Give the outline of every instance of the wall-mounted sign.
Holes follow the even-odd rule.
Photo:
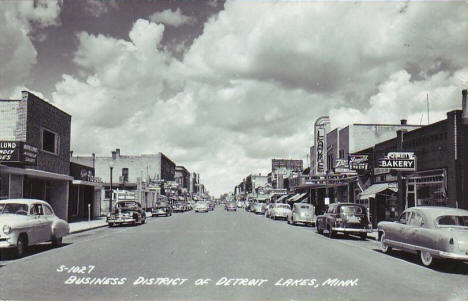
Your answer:
[[[20,141],[0,141],[0,162],[7,163],[19,163],[24,164],[35,165],[37,161],[37,148],[24,143]]]
[[[323,128],[317,128],[316,131],[315,147],[316,151],[316,172],[319,173],[323,173],[325,170],[324,148],[325,138],[325,129]]]
[[[413,152],[390,152],[383,158],[379,159],[378,166],[380,168],[394,169],[400,171],[416,171],[416,158]]]
[[[354,154],[350,154],[348,160],[349,167],[350,169],[358,171],[359,170],[367,170],[368,168],[368,155],[362,155]]]

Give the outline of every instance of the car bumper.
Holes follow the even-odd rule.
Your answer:
[[[133,218],[110,218],[106,220],[108,221],[106,222],[111,223],[129,223],[137,221]]]
[[[195,212],[207,212],[210,210],[206,209],[195,209]]]
[[[156,210],[158,211],[154,211],[153,210],[152,215],[164,215],[168,213],[168,212],[161,210]]]
[[[295,222],[302,223],[314,223],[317,221],[313,218],[309,218],[305,217],[307,218],[299,218],[294,220]]]
[[[332,227],[332,231],[340,232],[351,233],[371,233],[372,231],[372,229],[365,228],[357,229],[352,228],[348,228]]]
[[[452,259],[457,260],[468,261],[468,255],[455,253],[439,251],[439,254],[438,254],[441,258]]]
[[[16,246],[14,242],[13,242],[7,238],[2,238],[4,237],[0,238],[0,249],[9,248],[15,247]]]

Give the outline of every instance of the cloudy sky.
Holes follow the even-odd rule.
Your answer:
[[[343,127],[350,123],[397,123],[404,117],[414,124],[427,123],[426,95],[430,94],[430,122],[442,119],[447,111],[461,108],[461,89],[468,88],[468,7],[465,2],[395,2],[269,1],[239,0],[235,1],[143,0],[138,1],[56,0],[16,1],[1,0],[0,9],[0,98],[20,98],[19,92],[26,87],[72,115],[72,149],[78,154],[109,155],[111,150],[120,147],[122,154],[133,154],[163,152],[178,164],[201,174],[202,181],[215,195],[229,191],[249,173],[267,173],[271,167],[271,158],[295,158],[304,160],[312,143],[314,119],[329,114],[333,127]]]

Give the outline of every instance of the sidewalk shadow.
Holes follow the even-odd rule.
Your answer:
[[[434,264],[426,268],[442,273],[451,274],[468,275],[468,264],[462,261],[451,260],[439,259],[434,259]],[[416,254],[399,250],[393,250],[388,254],[384,254],[379,248],[374,248],[373,251],[381,253],[382,255],[389,256],[408,262],[408,263],[417,264],[424,267],[420,261],[420,257]]]
[[[50,250],[63,248],[71,244],[72,243],[64,243],[59,247],[54,247],[49,243],[41,243],[43,244],[32,245],[34,246],[29,246],[23,258],[26,258],[32,255],[33,255],[48,251]],[[1,253],[0,261],[6,262],[16,260],[18,259],[15,255],[14,249],[6,249],[8,250],[3,250]],[[3,266],[1,265],[0,265],[1,268]]]

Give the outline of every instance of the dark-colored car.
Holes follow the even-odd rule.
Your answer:
[[[317,217],[316,224],[317,232],[321,234],[326,232],[330,238],[335,237],[336,233],[351,234],[359,235],[364,241],[367,237],[367,233],[372,232],[372,227],[369,223],[366,207],[362,205],[351,203],[334,203],[329,205],[327,212]]]
[[[213,201],[209,201],[207,202],[208,204],[208,209],[211,211],[213,211],[215,207],[215,203]]]
[[[152,216],[160,216],[162,215],[167,216],[171,216],[172,214],[172,206],[166,201],[157,201],[152,209]]]
[[[186,211],[186,204],[185,206],[184,202],[180,201],[176,201],[172,207],[172,211],[175,213],[176,212],[182,212]]]
[[[130,224],[134,225],[139,224],[144,224],[146,221],[146,213],[139,202],[126,200],[124,201],[118,201],[113,212],[108,215],[107,220],[108,224],[110,227],[123,224]]]

